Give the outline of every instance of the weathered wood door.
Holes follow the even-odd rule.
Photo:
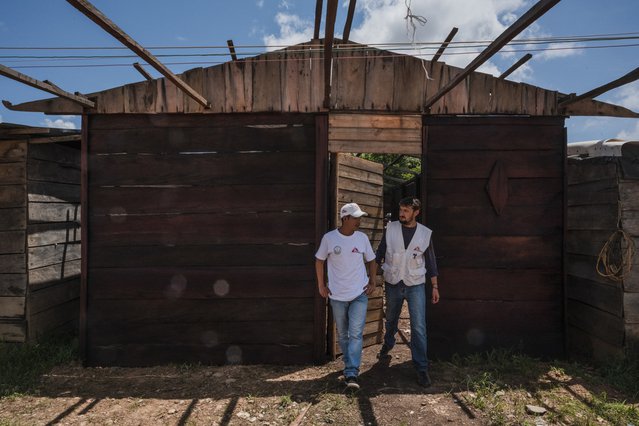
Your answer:
[[[338,227],[340,222],[339,210],[342,205],[355,201],[369,216],[362,218],[360,231],[366,233],[370,240],[374,250],[377,249],[383,233],[383,165],[375,162],[356,157],[350,154],[340,153],[333,156],[332,178],[334,185],[333,224]],[[378,276],[378,286],[374,293],[369,296],[368,310],[364,335],[364,347],[382,342],[383,334],[383,290],[381,276]],[[329,332],[330,340],[329,349],[333,357],[341,353],[337,340],[334,321],[330,320]]]
[[[434,242],[438,260],[442,301],[437,305],[427,305],[430,358],[502,347],[521,349],[531,354],[556,357],[563,353],[563,279],[565,134],[562,117],[424,117],[424,179],[422,194],[426,204],[424,223],[434,230]]]

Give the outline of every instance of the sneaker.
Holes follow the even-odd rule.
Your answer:
[[[427,371],[420,371],[419,373],[418,371],[418,376],[417,380],[419,385],[426,388],[430,387],[432,383],[429,375]]]
[[[345,382],[346,384],[346,388],[350,390],[357,390],[361,389],[356,376],[348,376],[350,377],[346,377]]]
[[[392,348],[388,346],[384,343],[381,348],[378,354],[377,353],[377,358],[380,359],[390,357],[389,353]]]

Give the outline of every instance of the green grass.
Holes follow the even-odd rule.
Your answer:
[[[77,359],[77,340],[67,337],[58,337],[38,343],[17,344],[0,342],[0,398],[4,397],[29,393],[40,378],[44,374],[56,365],[67,364]]]

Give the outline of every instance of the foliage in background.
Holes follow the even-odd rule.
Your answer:
[[[8,396],[29,392],[38,381],[40,377],[56,365],[68,364],[78,359],[78,344],[76,339],[68,336],[58,336],[38,343],[29,343],[21,344],[0,342],[0,398]]]
[[[382,164],[386,165],[393,164],[385,170],[384,174],[388,176],[394,177],[405,181],[410,180],[417,174],[418,176],[421,172],[421,159],[407,155],[395,154],[384,154],[365,153],[358,155],[362,158]]]

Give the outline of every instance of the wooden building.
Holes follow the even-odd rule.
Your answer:
[[[588,99],[561,107],[565,94],[472,71],[434,102],[428,102],[463,71],[450,65],[353,44],[333,49],[332,79],[325,78],[322,39],[278,51],[186,72],[178,76],[211,104],[200,104],[164,77],[86,95],[94,104],[90,108],[60,97],[11,106],[11,109],[59,114],[83,114],[83,273],[81,329],[82,347],[88,365],[138,365],[169,362],[303,363],[324,360],[330,344],[325,300],[319,297],[314,280],[314,250],[340,203],[352,200],[373,208],[360,197],[339,191],[339,172],[333,180],[329,168],[339,164],[332,154],[366,152],[411,154],[422,157],[423,222],[433,229],[441,276],[442,303],[429,307],[429,356],[435,357],[514,345],[533,355],[558,356],[564,353],[565,115],[637,116],[629,110]],[[377,173],[349,173],[340,176],[369,191],[378,185]],[[379,341],[379,313],[370,315],[369,342]]]
[[[628,350],[637,350],[639,342],[639,272],[636,248],[639,238],[639,155],[639,142],[607,140],[570,144],[568,150],[569,157],[567,171],[568,187],[567,192],[568,208],[566,252],[567,256],[567,336],[568,348],[572,354],[591,357],[604,362],[612,357],[623,357]]]
[[[33,341],[47,334],[67,330],[77,330],[79,314],[80,272],[80,132],[0,123],[0,341],[18,342]]]

